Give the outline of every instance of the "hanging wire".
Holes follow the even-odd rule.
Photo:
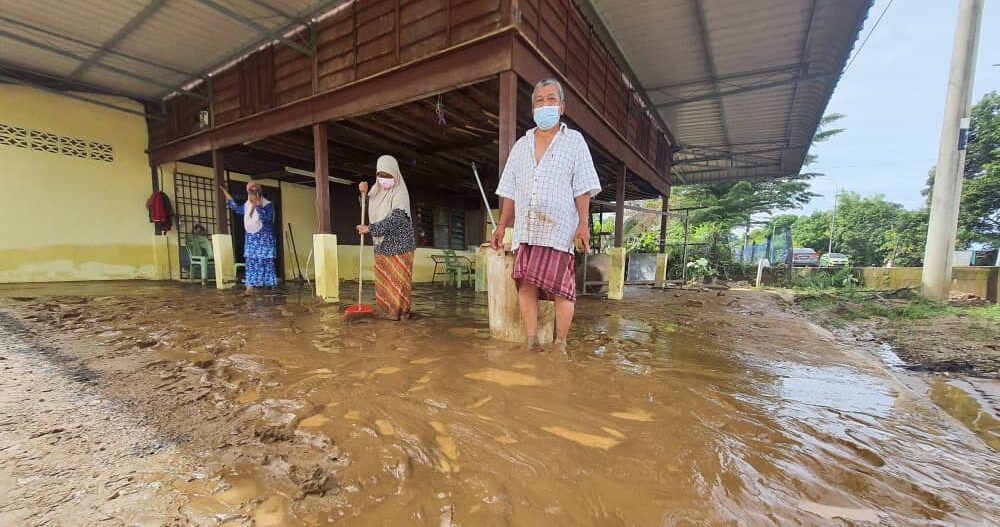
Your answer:
[[[875,31],[888,10],[893,4],[894,0],[890,0],[881,13],[871,29],[859,46],[857,50],[851,58],[844,70],[844,74],[842,76],[846,74],[855,60],[860,54],[868,40]]]

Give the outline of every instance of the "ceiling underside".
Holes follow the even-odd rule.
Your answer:
[[[342,4],[347,0],[3,0],[0,10],[0,73],[7,77],[17,76],[18,70],[27,70],[71,82],[75,85],[149,101],[159,100],[174,93],[183,92],[184,87],[260,46],[279,40],[303,53],[310,54],[308,32],[299,31],[305,24]]]
[[[674,185],[789,176],[799,173],[811,140],[870,7],[872,0],[578,0],[594,25],[610,39],[610,47],[636,79],[641,93],[670,129],[676,151],[671,171]],[[37,74],[73,86],[154,101],[176,93],[250,51],[276,40],[309,54],[304,25],[344,4],[347,0],[4,0],[0,12],[0,81],[37,84]]]
[[[634,74],[647,99],[663,119],[676,141],[672,178],[674,185],[782,177],[798,174],[811,141],[871,5],[871,0],[589,0],[590,21],[605,30]]]

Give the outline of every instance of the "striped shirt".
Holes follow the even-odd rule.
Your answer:
[[[515,216],[512,246],[515,248],[522,244],[550,247],[559,251],[573,253],[574,236],[580,221],[574,198],[585,194],[596,195],[602,190],[589,148],[582,134],[569,128],[564,124],[559,124],[560,128],[539,163],[535,163],[534,146],[534,127],[516,142],[510,153],[496,192],[498,196],[514,200]]]

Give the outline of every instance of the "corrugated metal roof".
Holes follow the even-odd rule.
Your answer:
[[[16,70],[28,70],[82,83],[114,93],[146,100],[159,99],[252,49],[271,41],[347,0],[0,0],[0,74],[17,77]]]
[[[672,170],[675,182],[686,183],[784,176],[798,173],[814,132],[871,4],[871,0],[577,0],[584,3],[594,25],[605,28],[649,101],[665,122],[679,148]],[[347,0],[0,0],[0,73],[10,77],[10,65],[141,99],[157,100],[239,56],[334,8]]]
[[[672,174],[675,184],[780,177],[798,174],[814,133],[873,1],[864,0],[590,0],[591,22],[606,29],[650,102],[662,118],[677,143]]]

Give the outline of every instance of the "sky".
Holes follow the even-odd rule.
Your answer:
[[[822,194],[796,213],[803,214],[832,208],[836,185],[843,191],[857,192],[863,196],[880,194],[909,208],[923,206],[922,191],[928,171],[936,162],[959,0],[895,0],[853,63],[841,79],[827,108],[827,113],[841,113],[847,116],[836,125],[846,131],[811,149],[819,160],[804,170],[828,175],[812,181],[813,193]],[[973,94],[973,105],[988,91],[1000,90],[1000,59],[1000,0],[985,0]],[[855,47],[855,52],[886,6],[890,0],[876,0]]]

